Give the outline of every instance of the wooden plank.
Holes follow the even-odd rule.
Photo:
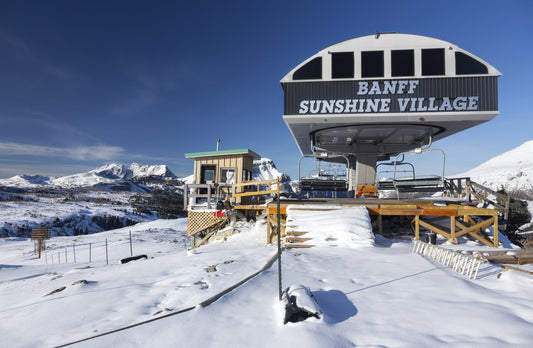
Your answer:
[[[240,193],[236,193],[231,196],[233,197],[237,197],[252,196],[265,195],[273,193],[278,193],[278,191],[276,190],[267,190],[265,191],[255,191]]]
[[[456,231],[456,216],[451,216],[450,219],[450,227],[451,235],[452,239],[456,239],[457,238]]]
[[[415,204],[380,204],[379,207],[381,209],[392,209],[396,208],[401,209],[417,209],[419,205]]]
[[[277,215],[277,208],[270,208],[269,206],[268,210],[268,214],[273,215]],[[283,215],[287,215],[286,208],[281,208],[280,206],[280,214]]]
[[[239,187],[245,186],[260,185],[275,184],[277,183],[277,179],[273,179],[275,180],[271,180],[253,181],[245,181],[240,183],[234,184],[234,186]]]
[[[310,248],[315,246],[316,245],[304,244],[289,244],[284,247],[286,248]]]
[[[31,239],[34,240],[39,240],[50,239],[50,229],[38,228],[36,229],[32,229],[31,234]]]
[[[407,216],[422,215],[422,210],[418,209],[396,209],[390,208],[392,209],[379,209],[378,212],[379,215],[383,215],[394,216],[394,215],[401,216]]]
[[[414,219],[415,223],[415,236],[416,240],[419,240],[420,222],[420,216],[418,215],[416,215]]]
[[[484,244],[490,247],[494,247],[494,243],[493,242],[489,240],[485,240],[482,236],[474,232],[470,232],[469,235],[477,239]]]
[[[474,207],[466,206],[459,206],[457,207],[458,215],[470,215],[489,216],[493,216],[498,214],[497,210],[491,209]]]
[[[450,232],[447,228],[430,223],[423,221],[425,220],[420,219],[419,221],[420,225],[432,231],[442,235],[450,240],[451,236]]]
[[[312,239],[313,238],[309,238],[287,237],[285,240],[287,244],[294,243],[303,243]]]
[[[456,224],[462,229],[460,231],[456,232],[456,237],[458,237],[462,236],[466,234],[478,233],[491,226],[493,223],[494,218],[490,218],[488,219],[480,222],[468,227],[464,225],[457,221],[456,220]]]
[[[439,209],[435,207],[436,208],[428,209],[425,208],[420,211],[422,211],[420,215],[429,216],[457,216],[457,209]]]
[[[269,208],[265,205],[235,205],[233,208],[237,210],[266,210]]]
[[[533,275],[533,272],[532,272],[515,267],[512,266],[502,265],[502,268],[504,271],[511,270],[517,271],[528,274]]]
[[[309,232],[301,231],[290,231],[286,232],[286,235],[289,236],[301,236],[306,234]]]
[[[293,207],[295,206],[291,207],[291,210],[308,211],[329,211],[338,210],[342,207],[334,208],[324,208],[308,207],[310,208],[304,207]]]

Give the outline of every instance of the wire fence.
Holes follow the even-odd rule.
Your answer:
[[[106,238],[104,241],[74,244],[51,248],[49,247],[45,250],[43,258],[46,264],[58,264],[81,263],[101,263],[105,262],[105,264],[114,263],[115,260],[133,256],[133,242],[131,232],[129,232],[129,240],[125,241],[122,239],[110,241]]]

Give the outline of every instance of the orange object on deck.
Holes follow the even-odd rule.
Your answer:
[[[366,185],[362,186],[358,186],[356,192],[356,198],[364,197],[369,198],[378,198],[378,196],[376,186],[370,185]]]

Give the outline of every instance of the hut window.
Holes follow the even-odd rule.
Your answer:
[[[444,52],[445,52],[444,48],[439,48],[435,49],[422,49],[422,76],[428,76],[445,75],[445,63]]]
[[[293,73],[293,80],[322,79],[322,57],[316,57],[301,67]]]
[[[251,181],[252,179],[252,171],[247,170],[243,169],[243,181]]]
[[[235,182],[235,169],[231,168],[222,168],[221,171],[221,179],[220,183],[230,184],[234,184]]]
[[[391,50],[391,76],[395,77],[402,76],[414,76],[414,50]]]
[[[201,182],[202,184],[215,182],[215,176],[216,166],[212,165],[202,165],[201,172]]]
[[[488,70],[486,65],[471,57],[461,52],[455,52],[456,66],[456,75],[479,74],[488,74]]]
[[[365,52],[361,52],[362,77],[384,77],[384,58],[383,51],[367,51]]]
[[[354,56],[353,52],[337,52],[332,54],[332,78],[336,79],[337,78],[354,78]]]

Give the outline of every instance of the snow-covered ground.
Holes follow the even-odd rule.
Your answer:
[[[310,318],[302,322],[283,325],[284,309],[278,298],[277,261],[263,272],[206,307],[199,304],[260,270],[276,253],[275,246],[265,245],[266,229],[264,222],[237,224],[241,234],[187,252],[186,219],[153,221],[118,230],[78,237],[57,237],[48,241],[48,249],[41,259],[36,259],[30,239],[0,238],[0,334],[3,344],[14,347],[57,346],[156,318],[161,319],[79,343],[78,346],[104,347],[161,346],[198,347],[266,347],[441,346],[483,347],[528,346],[533,342],[533,303],[529,295],[533,292],[533,277],[519,272],[502,272],[497,266],[485,267],[477,280],[470,280],[451,270],[411,252],[412,242],[407,240],[391,240],[372,235],[365,209],[345,208],[339,211],[290,212],[288,220],[294,230],[305,228],[313,237],[315,248],[285,250],[282,255],[283,288],[300,283],[309,287],[323,313],[320,319]],[[131,232],[133,255],[146,254],[149,259],[120,264],[117,260],[130,256],[129,232]],[[109,265],[106,264],[105,244],[107,238]],[[163,317],[191,307],[190,311]],[[331,224],[330,214],[335,214],[335,224]],[[87,260],[90,245],[91,263]],[[65,249],[69,263],[64,262]],[[63,287],[62,291],[46,295]],[[75,248],[77,263],[73,262]]]
[[[92,222],[92,217],[112,216],[136,222],[155,218],[145,214],[143,215],[134,214],[134,208],[127,202],[133,197],[134,193],[126,192],[117,193],[92,191],[76,196],[71,199],[65,196],[52,195],[46,196],[24,195],[25,200],[19,201],[0,201],[0,227],[6,235],[16,235],[18,227],[37,228],[41,222],[50,226],[56,219],[66,222],[60,227],[55,225],[51,229],[52,235],[59,235],[72,234],[75,229],[79,231],[103,231],[100,227]]]

